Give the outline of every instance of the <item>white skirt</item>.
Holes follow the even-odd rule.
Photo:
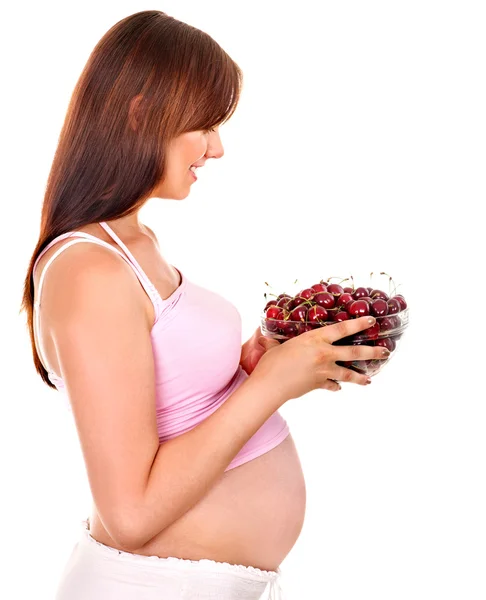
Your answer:
[[[265,571],[258,568],[213,561],[208,559],[191,560],[172,557],[164,558],[134,554],[116,549],[98,542],[90,534],[88,520],[83,520],[80,540],[75,545],[62,573],[54,600],[257,600],[265,598],[269,600],[285,600],[280,584],[281,571]]]

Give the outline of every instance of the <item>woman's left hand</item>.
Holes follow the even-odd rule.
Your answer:
[[[273,347],[280,345],[278,341],[267,338],[262,334],[260,327],[258,327],[250,339],[243,344],[239,363],[249,376],[253,370],[254,370],[259,361],[266,351]]]

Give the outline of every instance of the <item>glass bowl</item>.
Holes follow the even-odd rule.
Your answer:
[[[409,323],[409,308],[394,314],[375,318],[377,322],[372,326],[351,336],[343,338],[333,343],[333,345],[358,345],[381,346],[387,347],[391,353],[388,358],[379,359],[348,361],[337,361],[337,364],[371,377],[377,374],[391,359],[396,353],[402,337]],[[276,340],[282,343],[305,332],[318,328],[336,324],[336,321],[326,321],[319,324],[312,324],[301,321],[280,320],[269,318],[262,311],[261,318],[261,330],[263,335]]]

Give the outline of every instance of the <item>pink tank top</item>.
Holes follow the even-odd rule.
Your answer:
[[[42,343],[38,337],[42,286],[47,269],[59,254],[75,243],[86,242],[96,243],[116,252],[131,266],[152,302],[155,310],[155,319],[151,332],[155,369],[156,415],[159,439],[161,443],[189,431],[211,414],[249,377],[239,364],[241,352],[241,317],[236,307],[220,295],[190,281],[177,269],[181,279],[179,287],[166,300],[162,298],[127,247],[106,222],[99,223],[124,252],[88,233],[77,231],[65,233],[52,240],[40,254],[34,265],[34,272],[40,258],[54,244],[65,238],[76,238],[62,246],[50,257],[41,275],[34,305],[34,334],[40,359],[48,372],[49,379],[64,396],[67,407],[71,410],[65,387],[61,378],[49,369],[43,355]],[[230,470],[267,452],[282,442],[290,432],[285,420],[277,410],[249,440],[224,471]]]

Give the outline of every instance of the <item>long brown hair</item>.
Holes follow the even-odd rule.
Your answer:
[[[163,177],[168,144],[174,137],[189,131],[208,130],[229,120],[237,107],[243,84],[242,70],[207,33],[156,10],[137,12],[121,20],[111,27],[95,46],[74,88],[49,174],[42,207],[39,239],[32,255],[25,280],[20,312],[26,311],[35,368],[47,385],[55,389],[38,357],[33,332],[34,264],[39,254],[57,236],[95,222],[111,220],[132,214],[141,208]]]

